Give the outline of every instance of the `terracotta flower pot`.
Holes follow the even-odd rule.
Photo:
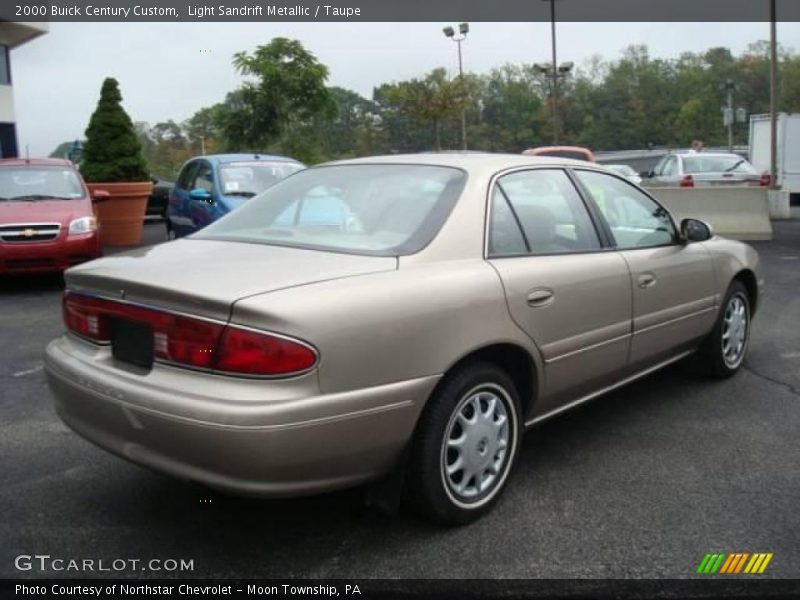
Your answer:
[[[153,182],[110,183],[87,183],[91,194],[99,190],[107,191],[111,197],[95,204],[95,210],[99,223],[101,241],[103,245],[114,246],[134,246],[140,243],[148,198],[152,194]]]

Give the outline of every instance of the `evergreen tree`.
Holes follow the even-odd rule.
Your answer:
[[[116,80],[108,77],[103,83],[100,99],[86,130],[86,138],[81,165],[81,173],[87,182],[137,182],[149,180],[148,170],[142,152],[142,147],[130,118],[121,105],[122,97]]]

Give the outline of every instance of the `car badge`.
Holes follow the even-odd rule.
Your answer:
[[[35,236],[36,234],[36,230],[30,228],[26,228],[28,229],[23,230],[23,236],[26,238],[31,238]]]

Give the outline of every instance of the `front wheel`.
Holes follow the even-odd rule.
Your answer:
[[[476,519],[488,511],[497,500],[506,483],[519,448],[521,414],[518,393],[514,383],[504,371],[491,363],[474,363],[460,368],[445,379],[431,398],[421,418],[415,435],[409,468],[409,499],[428,516],[441,522],[452,524],[465,523]]]
[[[732,283],[725,297],[720,314],[714,328],[704,342],[700,350],[700,359],[704,370],[713,376],[721,378],[731,377],[740,367],[745,357],[749,343],[750,335],[751,311],[749,295],[744,285],[738,280]]]

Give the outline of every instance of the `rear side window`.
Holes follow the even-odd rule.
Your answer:
[[[601,245],[588,212],[575,188],[564,171],[543,169],[517,172],[499,178],[493,193],[489,246],[490,254],[494,256],[505,256],[523,254],[556,254],[600,250]]]

